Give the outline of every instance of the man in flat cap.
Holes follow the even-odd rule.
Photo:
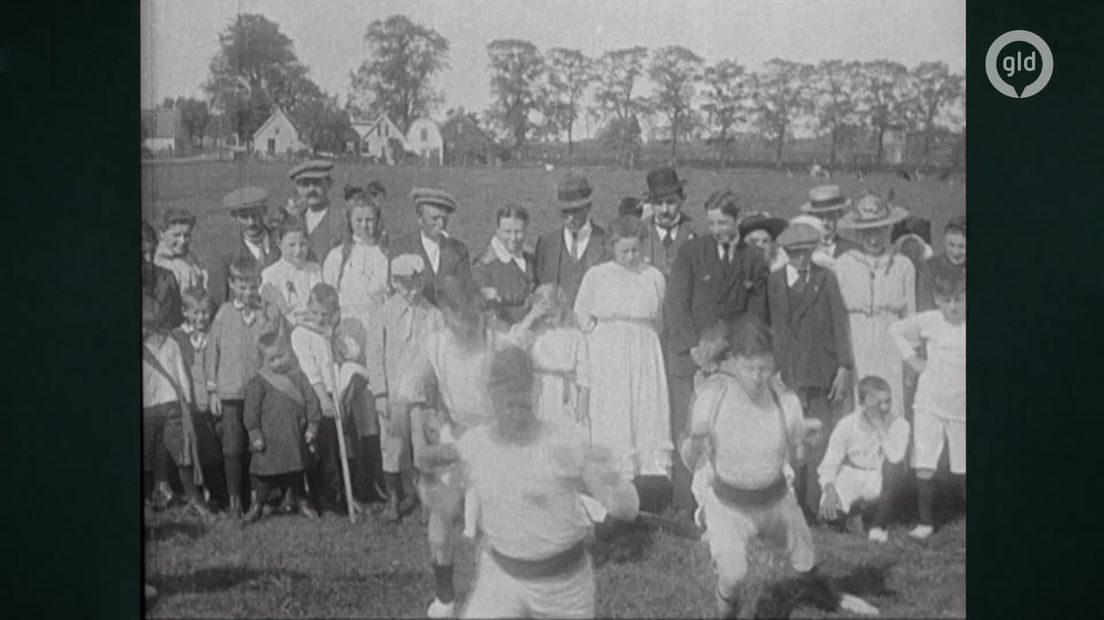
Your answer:
[[[814,518],[819,509],[821,492],[816,471],[826,448],[826,442],[839,418],[846,414],[854,365],[851,346],[849,317],[836,278],[830,269],[813,263],[812,254],[820,245],[822,234],[819,228],[800,222],[791,222],[777,238],[777,242],[787,253],[789,263],[769,275],[767,297],[777,364],[784,384],[798,395],[806,416],[818,419],[822,422],[821,441],[809,444],[806,461],[795,466],[795,494],[807,517]]]
[[[668,167],[662,167],[649,172],[646,177],[647,191],[644,198],[644,203],[650,206],[651,216],[646,218],[649,232],[641,249],[646,261],[669,277],[673,263],[682,244],[697,236],[690,223],[691,217],[682,212],[682,206],[685,199],[685,180],[680,180],[675,169]]]
[[[586,177],[569,172],[561,181],[557,189],[557,197],[561,216],[564,223],[562,228],[544,234],[538,239],[535,249],[535,285],[555,284],[563,288],[567,296],[569,305],[573,305],[584,274],[590,267],[607,261],[611,257],[604,243],[605,231],[590,219],[592,189]]]
[[[424,298],[436,304],[435,285],[443,276],[450,276],[465,282],[472,282],[468,249],[465,244],[450,237],[446,231],[449,219],[458,207],[455,197],[441,190],[415,187],[409,192],[417,217],[418,230],[394,240],[387,249],[391,258],[404,254],[418,255],[424,260],[427,270],[423,292]]]
[[[331,174],[334,163],[324,160],[309,160],[298,165],[290,171],[289,176],[295,184],[297,202],[307,226],[311,259],[321,264],[332,248],[342,243],[347,225],[341,209],[331,205],[329,195],[332,184]]]
[[[233,191],[225,196],[220,207],[215,209],[226,211],[235,219],[239,226],[239,234],[237,240],[230,249],[217,254],[211,262],[209,274],[209,293],[215,306],[218,307],[229,298],[229,266],[236,257],[246,255],[253,256],[262,270],[275,262],[281,257],[278,245],[265,224],[269,195],[265,190],[258,187],[246,186]]]

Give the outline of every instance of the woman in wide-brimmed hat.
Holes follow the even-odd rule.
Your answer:
[[[836,260],[836,275],[849,316],[856,376],[877,375],[889,382],[892,390],[894,412],[901,416],[904,410],[903,361],[889,334],[889,326],[898,320],[915,312],[915,269],[909,259],[894,252],[890,243],[891,227],[909,215],[904,208],[893,206],[876,195],[868,194],[857,201],[853,210],[843,215],[838,224],[840,229],[853,231],[860,247],[846,252]]]

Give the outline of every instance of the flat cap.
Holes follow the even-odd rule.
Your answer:
[[[414,187],[409,194],[412,202],[415,207],[426,205],[442,208],[450,212],[456,211],[458,205],[456,199],[450,194],[442,190]]]
[[[801,222],[791,222],[781,233],[777,239],[777,243],[783,247],[789,249],[806,248],[811,249],[815,248],[819,244],[821,236],[821,231],[813,225]]]
[[[393,276],[403,277],[407,277],[420,274],[424,271],[425,267],[424,261],[421,256],[414,254],[402,254],[392,259],[391,264],[391,272]]]
[[[309,160],[294,167],[289,173],[289,177],[293,180],[301,178],[321,178],[330,176],[334,165],[333,162],[326,160]]]
[[[255,207],[266,206],[269,195],[264,189],[253,186],[245,186],[231,192],[224,197],[221,205],[226,209],[233,211]]]

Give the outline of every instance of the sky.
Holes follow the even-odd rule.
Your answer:
[[[825,59],[866,60],[885,58],[911,66],[922,61],[944,61],[956,74],[965,72],[965,2],[961,0],[687,0],[590,0],[223,0],[142,0],[142,107],[151,107],[166,97],[187,96],[203,98],[200,86],[207,77],[209,62],[218,50],[218,36],[239,13],[258,13],[279,24],[281,31],[292,39],[297,57],[310,68],[310,76],[326,91],[344,100],[349,88],[349,75],[367,58],[363,36],[369,22],[399,13],[436,30],[450,41],[449,68],[437,76],[434,84],[446,95],[444,109],[460,106],[482,112],[491,101],[486,43],[499,38],[525,38],[543,50],[553,47],[573,47],[597,58],[605,50],[641,45],[652,49],[668,45],[685,45],[710,63],[731,58],[753,71],[773,56],[807,63]]]

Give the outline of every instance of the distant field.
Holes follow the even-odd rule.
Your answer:
[[[390,193],[385,203],[385,224],[394,236],[412,229],[413,217],[406,194],[416,185],[441,188],[455,195],[462,206],[450,223],[450,232],[475,250],[485,246],[494,230],[494,212],[503,202],[514,201],[532,208],[530,244],[536,235],[558,225],[554,188],[565,170],[524,169],[385,167],[336,164],[331,199],[340,204],[342,186],[380,179]],[[273,195],[272,205],[281,205],[293,194],[294,188],[286,173],[292,165],[257,162],[206,162],[188,163],[142,164],[143,218],[154,218],[166,207],[183,207],[198,215],[219,204],[226,193],[247,183],[263,187]],[[802,174],[789,178],[782,172],[759,170],[701,170],[687,169],[678,171],[688,181],[685,212],[703,221],[702,205],[708,194],[719,188],[731,188],[748,193],[757,208],[786,218],[797,214],[810,186],[822,183]],[[965,211],[965,184],[951,185],[932,179],[910,183],[888,174],[870,175],[861,183],[848,174],[831,180],[853,195],[867,187],[880,193],[894,187],[897,203],[915,214],[931,219],[936,232],[954,215]],[[645,190],[645,170],[583,169],[594,188],[594,218],[601,223],[614,218],[619,200],[626,195],[638,196]],[[202,255],[211,247],[220,248],[232,240],[237,227],[227,215],[219,214],[202,218],[195,235],[194,249]]]

